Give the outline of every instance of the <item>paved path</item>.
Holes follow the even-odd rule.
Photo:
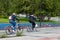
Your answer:
[[[43,28],[39,28],[38,29],[37,28],[38,32],[27,32],[25,29],[23,33],[25,36],[17,37],[5,38],[0,39],[1,40],[60,40],[60,27],[53,27],[55,28],[51,27],[45,28],[47,27]]]

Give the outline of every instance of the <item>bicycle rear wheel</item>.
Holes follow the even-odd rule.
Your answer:
[[[31,32],[32,31],[32,27],[27,26],[29,27],[27,27],[27,32]]]

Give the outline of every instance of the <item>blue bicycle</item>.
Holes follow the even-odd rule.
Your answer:
[[[6,34],[10,34],[17,33],[13,31],[14,27],[13,26],[9,26],[5,28],[5,29]],[[17,25],[20,23],[17,23],[16,30],[16,31],[21,32],[23,31],[23,27]]]

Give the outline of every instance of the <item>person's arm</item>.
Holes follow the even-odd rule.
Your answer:
[[[17,23],[18,21],[19,23],[19,19],[20,20],[18,16],[16,16]]]
[[[36,20],[36,17],[34,15],[34,20]]]

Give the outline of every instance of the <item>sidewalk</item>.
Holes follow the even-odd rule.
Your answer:
[[[5,38],[1,38],[0,40],[60,40],[60,34],[59,30],[60,32],[60,27],[54,27],[56,28],[50,27],[46,28],[41,28],[37,29],[40,31],[36,32],[28,32],[25,30],[23,31],[25,32],[23,32],[25,36],[17,37]]]
[[[28,36],[16,37],[6,38],[0,39],[1,40],[60,40],[60,34],[50,34],[46,35],[48,34],[44,35],[46,34],[43,34],[35,36],[31,35],[33,36]]]

